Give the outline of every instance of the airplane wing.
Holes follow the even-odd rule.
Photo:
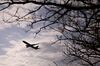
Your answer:
[[[26,44],[31,44],[25,41],[21,41]]]

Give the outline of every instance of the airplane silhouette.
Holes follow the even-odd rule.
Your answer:
[[[39,46],[34,46],[38,44],[39,43],[35,44],[31,44],[25,41],[21,41],[26,44],[26,48],[30,47],[36,50],[39,49]]]

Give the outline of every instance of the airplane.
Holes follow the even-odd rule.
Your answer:
[[[30,47],[36,50],[39,49],[39,46],[35,46],[39,44],[40,43],[35,44],[31,44],[25,41],[21,41],[26,44],[26,48]]]

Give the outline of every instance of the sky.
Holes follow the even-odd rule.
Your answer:
[[[61,50],[59,49],[61,45],[55,44],[56,45],[49,44],[52,42],[57,39],[53,36],[56,36],[58,33],[52,30],[45,30],[40,33],[35,37],[34,36],[34,31],[36,30],[34,30],[27,32],[26,32],[27,30],[25,26],[26,26],[26,22],[18,24],[19,23],[4,23],[3,24],[2,19],[0,19],[1,20],[0,27],[0,38],[1,36],[0,41],[0,66],[34,66],[32,65],[37,66],[41,66],[39,65],[46,66],[54,66],[56,65],[55,62],[57,63],[61,62],[60,63],[63,64],[61,61],[64,59],[63,56],[63,54]],[[31,48],[26,48],[25,44],[21,42],[24,41],[22,40],[28,41],[28,42],[33,44],[34,43],[39,43],[40,50],[39,48],[39,50],[35,50]],[[5,13],[8,11],[10,12],[11,11],[7,10],[0,13],[0,14],[6,18],[4,19],[8,19],[10,18],[8,14],[2,14]],[[15,12],[13,10],[17,10],[14,8],[13,7],[11,12],[11,13]],[[38,26],[37,24],[36,29]],[[13,19],[14,18],[10,19],[13,20]]]
[[[12,17],[12,15],[16,15],[14,14],[21,17],[25,15],[28,11],[27,9],[29,8],[29,10],[34,8],[36,8],[34,7],[38,5],[28,4],[25,5],[18,5],[20,6],[16,5],[12,6],[7,9],[0,12],[0,41],[0,66],[58,66],[56,65],[61,66],[66,66],[66,64],[67,63],[63,62],[65,58],[63,53],[62,51],[62,47],[63,49],[64,45],[59,43],[55,44],[49,44],[52,42],[56,40],[56,35],[60,35],[59,33],[54,31],[55,30],[44,30],[35,37],[35,36],[34,32],[39,28],[40,24],[35,25],[34,30],[33,30],[26,32],[28,29],[29,28],[25,25],[29,23],[23,21],[18,23],[17,20],[15,23],[14,20],[18,17]],[[30,48],[26,48],[25,44],[22,41],[24,40],[28,42],[33,44],[35,43],[39,43],[39,48],[41,48],[37,50]],[[16,10],[19,9],[17,13],[18,14],[16,14]],[[76,64],[75,64],[71,66],[76,66]],[[30,14],[28,17],[31,16]],[[6,23],[3,22],[8,22]],[[31,6],[33,5],[33,7]],[[24,11],[23,9],[24,7]]]
[[[51,31],[42,32],[40,35],[35,38],[32,36],[34,36],[33,33],[30,32],[26,33],[24,29],[14,24],[10,24],[12,25],[8,24],[8,25],[2,24],[0,27],[1,27],[0,32],[0,37],[1,35],[0,42],[0,66],[34,66],[32,65],[37,66],[43,65],[41,66],[47,66],[52,65],[50,66],[55,66],[54,62],[58,62],[57,63],[61,61],[62,59],[63,61],[63,55],[61,51],[58,47],[60,47],[60,45],[51,45],[50,42],[56,38],[52,37],[57,33],[53,33],[55,32],[51,30]],[[22,43],[22,40],[25,40],[29,42],[30,43],[40,43],[39,45],[40,49],[36,50],[35,50],[31,48],[26,48],[24,43]]]

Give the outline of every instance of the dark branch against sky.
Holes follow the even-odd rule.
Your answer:
[[[0,3],[0,5],[8,3],[9,5],[18,4],[24,4],[31,3],[39,5],[51,5],[59,7],[62,7],[67,9],[76,10],[84,10],[95,9],[100,8],[100,4],[93,5],[89,6],[77,6],[73,5],[66,3],[68,4],[62,4],[51,2],[43,2],[35,1],[31,1],[19,2],[21,1],[17,2],[11,1],[13,2],[10,2]]]

